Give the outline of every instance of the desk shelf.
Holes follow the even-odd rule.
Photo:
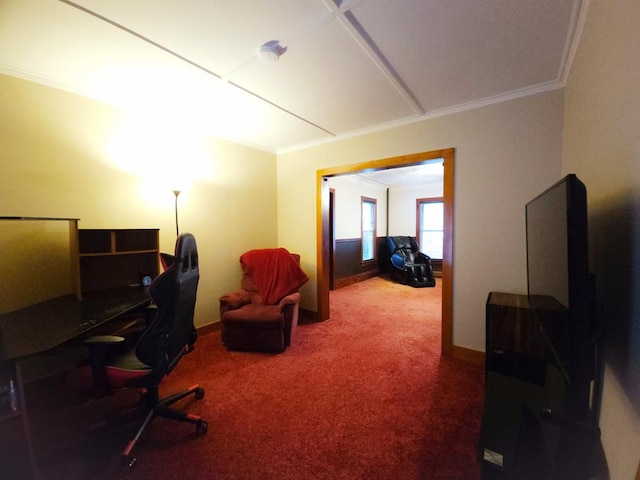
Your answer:
[[[159,229],[79,229],[78,234],[78,243],[81,292],[89,292],[139,284],[143,275],[157,276],[159,272]]]

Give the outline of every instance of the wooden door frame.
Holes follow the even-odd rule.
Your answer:
[[[317,171],[317,192],[316,211],[317,223],[316,227],[317,235],[317,320],[323,321],[329,318],[329,240],[329,189],[325,180],[329,177],[360,172],[417,165],[433,160],[442,158],[444,167],[443,188],[444,224],[442,280],[442,292],[441,351],[442,355],[452,355],[453,351],[452,307],[453,281],[453,222],[454,188],[454,148],[438,150],[324,169]]]

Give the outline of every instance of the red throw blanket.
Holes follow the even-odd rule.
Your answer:
[[[302,285],[308,281],[308,277],[300,267],[287,249],[282,248],[274,249],[259,249],[246,252],[240,258],[243,271],[252,276],[255,283],[265,304],[276,304],[285,296],[298,290]]]

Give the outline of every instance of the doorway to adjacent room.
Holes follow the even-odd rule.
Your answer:
[[[331,247],[331,202],[330,189],[326,184],[325,179],[330,177],[367,171],[413,166],[439,159],[443,160],[444,173],[443,180],[443,207],[444,211],[443,232],[442,275],[442,321],[441,326],[442,340],[441,351],[443,355],[450,355],[452,351],[452,294],[453,272],[453,199],[454,194],[453,183],[454,148],[438,150],[331,168],[317,171],[317,296],[318,320],[326,320],[329,316],[329,306]]]

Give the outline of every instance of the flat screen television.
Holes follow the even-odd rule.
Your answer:
[[[538,310],[541,326],[556,360],[565,375],[566,393],[564,416],[580,421],[588,421],[591,413],[591,394],[595,360],[594,338],[595,326],[593,311],[594,297],[593,282],[589,270],[588,255],[587,194],[585,185],[571,173],[526,204],[527,277],[529,301],[534,311]],[[556,314],[551,315],[545,314],[551,303]]]

